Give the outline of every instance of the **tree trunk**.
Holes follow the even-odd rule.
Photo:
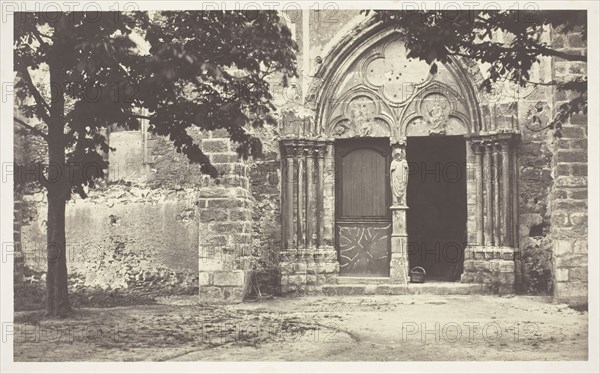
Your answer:
[[[67,271],[66,261],[67,257],[65,231],[65,206],[70,194],[69,174],[65,161],[65,120],[64,116],[65,104],[64,90],[65,86],[65,71],[61,49],[65,47],[60,42],[65,39],[60,37],[65,31],[65,17],[63,16],[57,23],[55,30],[56,37],[52,53],[49,60],[49,71],[51,87],[50,120],[48,127],[48,176],[45,184],[48,191],[47,248],[48,263],[47,282],[47,315],[52,316],[66,316],[71,310],[68,294]]]
[[[47,314],[50,316],[59,316],[63,317],[69,313],[71,309],[68,295],[67,272],[66,260],[67,256],[65,234],[65,200],[58,190],[50,189],[48,193],[48,203],[47,248],[48,261],[47,284]]]

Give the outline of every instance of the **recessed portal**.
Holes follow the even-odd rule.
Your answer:
[[[407,204],[409,208],[407,216],[408,250],[410,269],[418,265],[426,270],[428,280],[455,281],[459,279],[463,269],[463,262],[466,237],[467,200],[466,195],[466,150],[463,136],[429,136],[427,137],[408,137],[406,152],[409,169],[409,177],[407,191]]]

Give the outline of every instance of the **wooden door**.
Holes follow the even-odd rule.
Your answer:
[[[391,196],[389,178],[390,152],[389,139],[362,139],[340,140],[335,142],[336,168],[336,242],[341,276],[389,276],[391,233]]]

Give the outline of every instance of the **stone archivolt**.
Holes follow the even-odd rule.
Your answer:
[[[444,66],[432,73],[431,67],[422,61],[406,58],[406,51],[402,42],[396,38],[374,47],[354,64],[347,74],[347,78],[341,80],[340,88],[331,100],[326,101],[332,105],[324,110],[329,113],[324,122],[326,130],[324,136],[334,138],[361,137],[396,137],[428,135],[432,134],[441,135],[447,134],[452,135],[465,134],[470,131],[469,109],[460,92],[460,85],[455,83],[449,72]]]

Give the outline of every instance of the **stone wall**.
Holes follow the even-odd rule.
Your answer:
[[[249,172],[252,196],[254,201],[254,208],[252,212],[252,254],[255,259],[255,275],[260,288],[254,293],[267,294],[280,294],[279,258],[281,245],[281,217],[280,213],[281,195],[281,175],[280,162],[276,153],[268,151],[263,159],[252,162],[249,167]]]
[[[588,117],[581,113],[572,115],[568,122],[562,125],[559,136],[554,145],[552,163],[552,172],[555,183],[551,193],[552,202],[551,209],[551,232],[553,255],[553,266],[555,283],[553,291],[556,300],[560,302],[587,303],[588,291],[588,185],[588,154],[587,149]],[[586,74],[586,64],[581,62],[571,62],[555,59],[555,78],[560,81],[572,79]],[[577,29],[564,37],[556,38],[555,43],[572,53],[586,54],[586,45]],[[569,92],[557,92],[555,98],[555,109],[567,102],[573,95]]]
[[[75,198],[67,203],[66,214],[67,260],[72,291],[84,288],[91,289],[116,290],[120,292],[152,296],[196,293],[198,288],[197,250],[198,246],[198,219],[196,213],[195,191],[158,189],[119,185],[113,185],[105,189],[92,192],[87,199]],[[25,203],[37,206],[32,221],[22,227],[22,247],[27,267],[35,273],[44,274],[46,269],[46,196],[42,193],[25,196]]]
[[[547,129],[540,132],[531,131],[526,128],[528,112],[535,111],[539,102],[544,103],[544,110],[549,118],[551,114],[548,105],[552,105],[552,92],[541,90],[520,103],[520,122],[522,134],[522,139],[518,149],[518,164],[519,182],[518,186],[519,200],[519,227],[518,234],[519,252],[516,258],[517,267],[517,292],[531,294],[550,294],[553,286],[552,271],[552,253],[550,232],[550,192],[553,185],[552,172],[552,145],[554,141],[553,129]]]
[[[248,165],[239,159],[237,153],[233,152],[228,138],[214,136],[218,134],[210,134],[208,138],[202,139],[202,148],[223,176],[215,179],[203,175],[197,196],[199,219],[199,275],[200,295],[209,298],[241,301],[248,293],[250,285],[252,265],[251,249],[252,237],[252,209],[253,205],[248,172]]]
[[[485,94],[482,102],[489,99],[486,106],[481,105],[483,120],[487,123],[503,124],[517,121],[520,132],[519,143],[515,146],[517,158],[514,167],[518,182],[513,191],[518,194],[515,207],[518,224],[514,241],[517,252],[498,250],[490,251],[476,245],[464,255],[470,264],[464,269],[478,275],[472,280],[488,285],[491,291],[504,293],[513,292],[532,294],[561,294],[561,289],[572,295],[577,288],[580,296],[588,294],[585,281],[587,265],[587,179],[586,126],[587,118],[577,114],[563,127],[562,138],[557,138],[554,129],[539,130],[551,120],[560,105],[566,100],[565,93],[556,91],[553,87],[532,86],[524,88],[512,87],[502,89],[501,97]],[[313,68],[327,57],[327,52],[343,41],[343,36],[359,34],[355,21],[362,16],[350,12],[341,12],[345,27],[341,30],[333,30],[330,24],[310,23],[309,58]],[[543,58],[533,71],[532,80],[538,79],[543,82],[585,74],[586,63],[570,63],[550,58]],[[290,259],[282,262],[282,289],[292,292],[304,292],[306,276],[304,254],[296,254],[295,260]],[[583,53],[584,44],[576,32],[563,39],[555,38],[551,41],[556,46]],[[294,109],[296,122],[301,124],[314,117],[313,106],[309,102]],[[313,99],[312,92],[304,92],[306,98]],[[531,124],[541,118],[542,124]],[[320,84],[314,80],[308,86]],[[482,68],[475,66],[477,72]]]

